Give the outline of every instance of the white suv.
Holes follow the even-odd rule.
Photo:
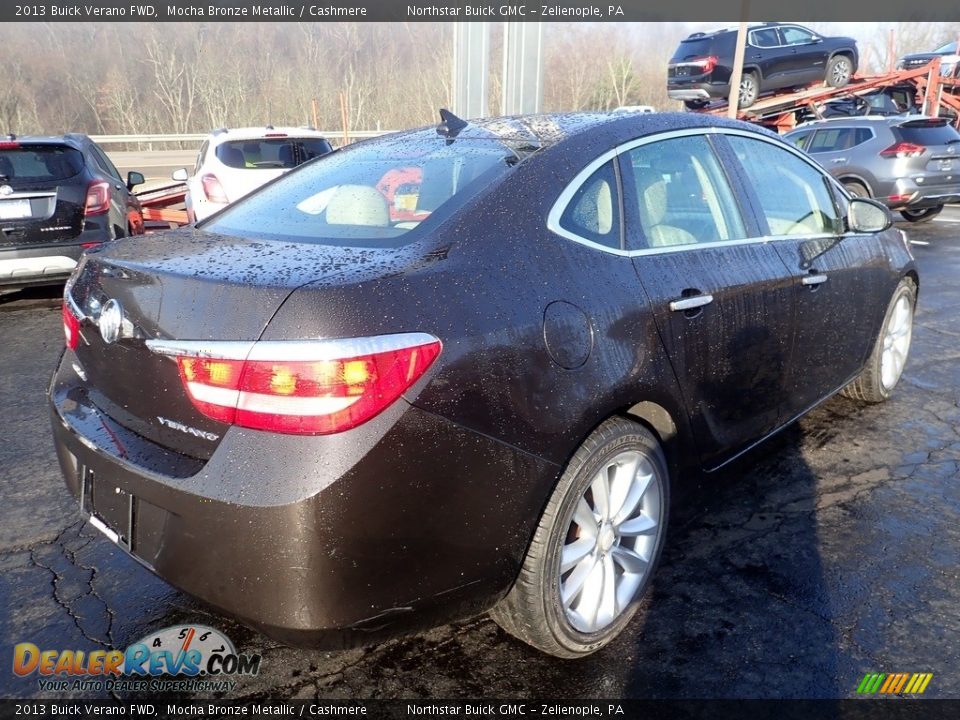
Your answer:
[[[187,182],[186,204],[188,216],[191,222],[202,220],[298,165],[332,151],[331,145],[319,131],[307,128],[277,128],[268,126],[255,128],[222,129],[213,131],[201,146],[192,176],[185,167],[173,172],[173,179]]]

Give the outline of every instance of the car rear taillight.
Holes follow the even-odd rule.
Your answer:
[[[266,133],[265,136],[267,138],[284,138],[288,137],[286,133]]]
[[[351,340],[271,342],[254,343],[246,357],[210,357],[206,351],[192,352],[188,349],[176,353],[181,379],[193,404],[201,413],[220,422],[261,430],[292,434],[331,434],[354,428],[379,414],[394,402],[422,376],[441,352],[441,342],[432,336],[416,333]]]
[[[66,347],[71,350],[75,350],[79,342],[79,320],[70,309],[68,304],[65,300],[62,305],[62,313],[63,327]]]
[[[105,181],[94,181],[88,186],[87,191],[84,212],[85,217],[95,216],[103,214],[109,211],[110,205],[110,184]]]
[[[886,158],[912,158],[919,157],[926,149],[924,146],[913,143],[905,142],[898,142],[891,146],[880,152],[880,156]]]
[[[0,141],[0,150],[12,150],[20,148],[20,143],[16,141]]]
[[[223,204],[230,203],[220,182],[215,175],[208,173],[201,176],[201,181],[205,196],[211,202]]]
[[[705,74],[712,72],[718,61],[718,57],[714,56],[709,56],[693,60],[688,63],[701,69],[701,73]]]

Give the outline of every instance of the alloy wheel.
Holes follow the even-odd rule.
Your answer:
[[[849,61],[845,58],[840,58],[833,66],[831,76],[832,85],[839,87],[845,85],[849,80],[851,73],[851,66]]]
[[[599,470],[575,506],[560,557],[560,599],[567,619],[574,628],[583,633],[595,633],[610,625],[630,606],[648,573],[660,539],[664,508],[662,482],[653,464],[645,454],[631,450],[618,453]]]
[[[756,98],[756,83],[752,74],[746,74],[741,78],[740,85],[740,91],[739,106],[744,107],[752,105]]]
[[[907,295],[902,295],[897,301],[884,331],[883,342],[883,349],[881,357],[881,373],[880,380],[885,389],[890,390],[896,385],[900,378],[906,361],[910,346],[912,334],[913,315],[910,300]]]

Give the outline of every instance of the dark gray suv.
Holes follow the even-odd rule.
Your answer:
[[[823,120],[806,123],[786,135],[785,139],[813,156],[855,196],[873,197],[901,214],[907,221],[918,222],[930,220],[941,212],[945,204],[960,203],[960,134],[943,118],[901,115],[894,117],[869,116]]]

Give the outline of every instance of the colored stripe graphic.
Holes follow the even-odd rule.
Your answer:
[[[891,674],[879,673],[866,673],[856,689],[856,694],[923,694],[933,677],[933,673],[895,673]]]

